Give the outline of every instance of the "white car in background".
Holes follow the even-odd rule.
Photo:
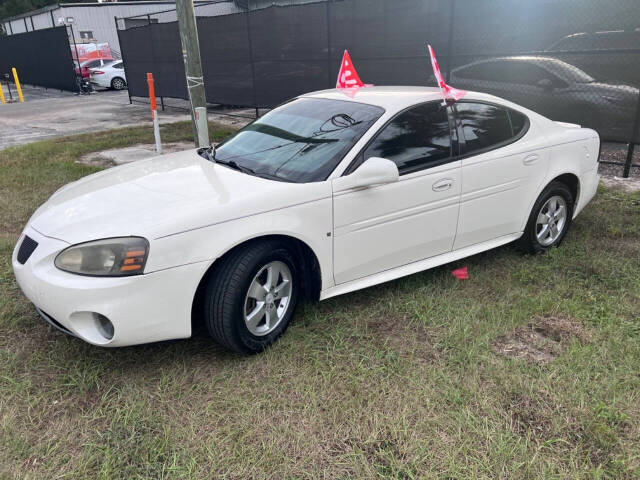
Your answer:
[[[95,86],[120,90],[127,88],[126,76],[122,61],[115,61],[115,62],[107,64],[97,68],[90,69],[90,82]]]
[[[600,142],[597,132],[574,125],[557,123],[510,102],[485,94],[469,92],[460,101],[444,104],[438,89],[415,87],[369,87],[348,95],[337,89],[310,93],[289,101],[250,124],[217,148],[185,151],[102,171],[63,187],[32,215],[14,250],[12,262],[17,282],[45,320],[58,328],[95,345],[114,347],[191,336],[192,321],[205,323],[213,339],[232,350],[247,353],[261,351],[278,338],[289,325],[300,297],[326,299],[428,269],[515,241],[527,252],[542,252],[560,244],[574,218],[594,196],[598,185],[597,164]]]

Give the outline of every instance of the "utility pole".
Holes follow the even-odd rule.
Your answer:
[[[193,0],[176,0],[176,9],[178,20],[187,85],[191,107],[192,118],[194,123],[195,139],[196,147],[210,147],[206,107],[206,100],[196,20]]]

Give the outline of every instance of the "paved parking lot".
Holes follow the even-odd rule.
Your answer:
[[[0,105],[0,150],[7,147],[60,136],[117,128],[151,122],[149,106],[140,104],[129,104],[128,92],[103,91],[90,95],[79,96],[72,93],[26,86],[23,88],[25,103],[16,102]],[[186,111],[172,109],[161,113],[159,117],[162,123],[190,119]],[[13,96],[17,97],[14,89]],[[5,96],[7,91],[5,86]]]
[[[12,146],[55,137],[132,126],[138,126],[147,123],[151,124],[151,118],[148,104],[135,102],[131,105],[126,91],[101,90],[91,95],[77,95],[73,93],[28,86],[23,86],[25,103],[16,103],[17,94],[12,86],[14,101],[0,106],[0,150]],[[174,99],[166,99],[167,109],[159,112],[160,123],[190,120],[187,101]],[[250,119],[226,116],[210,108],[209,120],[241,126],[247,123]],[[231,112],[248,117],[254,114],[252,109]],[[6,85],[4,87],[5,95],[9,101]]]

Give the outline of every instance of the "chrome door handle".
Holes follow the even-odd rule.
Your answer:
[[[454,183],[452,179],[442,179],[433,184],[432,189],[434,192],[438,192],[445,191],[449,189],[453,186],[453,182]]]
[[[539,155],[537,154],[531,154],[523,159],[523,164],[529,166],[527,165],[532,165],[536,163],[539,159]]]

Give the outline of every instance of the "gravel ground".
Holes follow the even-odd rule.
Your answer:
[[[619,162],[623,164],[626,162],[627,150],[627,145],[618,143],[603,143],[600,157],[600,161]],[[604,164],[600,164],[599,169],[599,174],[610,177],[622,177],[624,170],[624,166]],[[630,174],[631,177],[640,177],[640,146],[636,146],[633,158],[632,166]]]

